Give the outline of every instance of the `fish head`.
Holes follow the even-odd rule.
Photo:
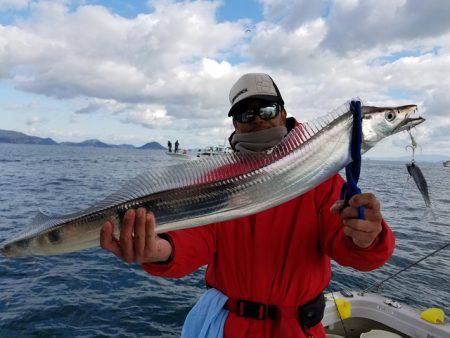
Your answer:
[[[363,135],[362,146],[364,152],[368,150],[381,140],[389,136],[412,128],[424,122],[426,120],[421,117],[412,118],[411,115],[417,111],[417,105],[404,105],[406,106],[389,107],[362,106],[362,129]]]

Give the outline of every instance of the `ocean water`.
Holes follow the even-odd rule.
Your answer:
[[[81,252],[51,257],[40,257],[18,260],[9,260],[0,255],[0,337],[93,337],[124,336],[128,337],[155,336],[171,337],[179,336],[185,316],[196,300],[204,291],[203,268],[182,279],[166,279],[150,276],[137,265],[127,265],[99,247]],[[144,170],[174,162],[161,151],[154,151],[26,145],[0,144],[0,241],[18,232],[27,226],[39,209],[54,213],[67,213],[82,209],[111,193],[126,181]],[[450,169],[434,163],[418,163],[428,181],[435,219],[425,213],[424,202],[411,180],[407,181],[406,167],[402,162],[364,161],[360,183],[362,190],[374,192],[380,199],[384,216],[396,234],[397,246],[394,255],[384,267],[369,273],[363,273],[333,264],[333,276],[329,290],[350,289],[363,289],[385,278],[450,241]],[[385,283],[381,293],[420,310],[433,306],[443,307],[449,316],[450,292],[450,250],[446,249]]]

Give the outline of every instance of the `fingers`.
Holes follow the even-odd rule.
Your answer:
[[[139,208],[136,213],[135,223],[134,228],[134,259],[139,262],[141,262],[143,258],[145,246],[146,236],[146,210],[143,208]]]
[[[153,213],[149,212],[146,216],[146,220],[145,227],[146,231],[145,242],[145,249],[144,254],[145,258],[149,258],[151,257],[156,246],[156,235],[155,228],[156,224],[155,219]]]
[[[349,201],[349,205],[352,207],[356,207],[363,206],[367,209],[370,209],[376,211],[380,211],[380,204],[378,200],[374,194],[370,193],[366,193],[362,194],[358,194],[353,196]]]
[[[356,231],[358,231],[368,233],[374,233],[379,234],[377,233],[381,232],[382,227],[380,223],[371,221],[355,219],[344,219],[342,222],[345,227],[348,227]]]
[[[340,212],[344,206],[344,201],[342,200],[337,200],[330,208],[330,212],[336,214]]]
[[[356,245],[362,248],[366,248],[370,246],[382,230],[382,224],[381,226],[382,217],[380,209],[380,203],[373,193],[366,193],[364,194],[358,194],[353,196],[349,201],[349,206],[341,209],[340,213],[342,220],[344,233],[351,238]],[[364,220],[358,219],[359,215],[358,207],[365,206],[364,216]]]
[[[348,218],[358,218],[359,214],[358,207],[363,206],[365,207],[364,215],[364,219],[372,221],[381,221],[382,217],[380,209],[380,204],[378,200],[373,193],[366,193],[364,194],[359,194],[355,195],[351,198],[349,202],[349,206],[345,207],[343,200],[338,200],[330,207],[330,212],[335,214],[340,213],[343,219]]]
[[[102,248],[112,252],[117,256],[123,259],[128,263],[139,262],[139,263],[152,261],[155,255],[158,251],[158,237],[155,232],[156,222],[153,213],[147,212],[145,208],[140,208],[136,210],[131,209],[126,212],[122,222],[122,226],[120,232],[120,238],[118,241],[114,236],[114,223],[111,221],[106,222],[101,231],[100,241]]]
[[[343,222],[344,225],[343,230],[346,235],[351,237],[354,243],[358,246],[362,248],[366,248],[371,245],[374,240],[382,230],[381,222],[376,222],[363,220],[353,219],[344,219]]]
[[[353,242],[358,246],[362,248],[366,248],[370,246],[373,242],[377,236],[375,233],[371,233],[355,230],[356,229],[350,227],[344,226],[343,230],[346,235],[352,238]]]
[[[359,211],[358,208],[354,207],[345,207],[341,212],[341,218],[344,219],[358,219],[359,215]],[[374,221],[380,222],[382,218],[381,212],[378,210],[369,209],[365,209],[364,212],[364,218],[365,220]]]
[[[113,221],[109,219],[104,225],[101,231],[100,236],[100,244],[102,248],[109,251],[113,253],[118,257],[122,257],[120,248],[117,240],[114,236],[114,229],[115,225]]]
[[[125,214],[123,221],[123,225],[120,232],[120,244],[122,255],[124,259],[127,263],[132,263],[134,260],[134,245],[132,235],[134,228],[135,221],[136,215],[136,211],[130,208]]]

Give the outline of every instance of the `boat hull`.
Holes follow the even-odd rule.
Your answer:
[[[401,337],[427,338],[450,337],[450,324],[432,324],[420,318],[420,313],[408,306],[391,300],[380,295],[369,293],[364,293],[350,292],[351,297],[345,297],[340,292],[326,293],[326,305],[324,317],[322,323],[330,337],[339,336],[350,338],[357,337],[372,330],[381,330],[399,335]],[[351,309],[351,317],[343,320],[344,330],[335,303],[334,299],[342,299],[350,303]]]

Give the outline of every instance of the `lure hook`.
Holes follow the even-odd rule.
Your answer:
[[[414,163],[415,161],[415,152],[417,148],[418,148],[422,149],[420,145],[418,145],[418,144],[413,136],[411,132],[411,128],[408,128],[407,131],[410,137],[411,141],[411,145],[407,145],[405,148],[406,152],[407,151],[409,147],[410,148],[412,152],[412,158],[411,163]]]

